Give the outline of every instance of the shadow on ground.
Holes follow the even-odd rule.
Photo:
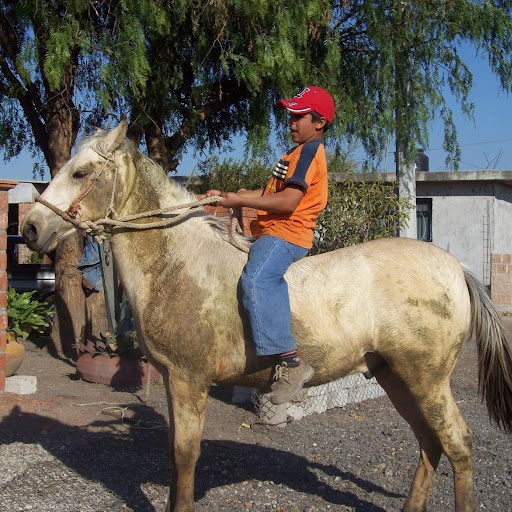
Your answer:
[[[155,508],[141,489],[148,483],[159,486],[168,487],[169,459],[167,453],[167,428],[139,429],[135,426],[165,424],[165,419],[148,407],[141,406],[134,409],[135,413],[130,418],[131,428],[122,436],[116,430],[118,419],[106,419],[94,427],[103,427],[101,432],[93,432],[86,428],[66,425],[46,416],[23,412],[16,406],[0,423],[0,445],[18,442],[33,445],[38,444],[71,470],[76,479],[83,480],[83,486],[92,481],[98,481],[109,491],[119,497],[125,505],[138,512],[154,512]],[[272,481],[304,494],[316,495],[331,504],[352,507],[359,511],[386,511],[373,503],[361,500],[353,493],[336,489],[319,480],[314,470],[319,470],[331,477],[338,477],[373,494],[378,502],[378,495],[397,497],[401,496],[331,465],[321,464],[279,449],[232,441],[206,440],[202,442],[202,453],[196,469],[196,501],[201,499],[210,489],[244,481]],[[46,471],[43,463],[40,467],[31,467],[32,482],[34,478],[33,472]],[[21,424],[25,425],[22,431],[16,427]]]

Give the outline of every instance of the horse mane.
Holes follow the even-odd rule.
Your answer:
[[[157,190],[161,190],[164,201],[171,196],[175,205],[191,203],[197,200],[197,196],[190,192],[183,186],[167,175],[162,166],[143,153],[127,136],[119,148],[129,154],[137,168],[139,174],[143,173],[150,185]],[[218,217],[208,214],[202,209],[196,209],[194,216],[206,229],[206,231],[230,243],[234,235],[238,244],[249,248],[251,242],[249,238],[238,232],[233,235],[230,232],[230,227],[225,217]],[[110,150],[104,143],[104,137],[108,132],[98,127],[93,134],[83,137],[77,144],[77,152],[90,146],[101,154],[105,154]]]
[[[226,217],[218,217],[207,213],[201,208],[195,212],[199,212],[195,216],[209,231],[214,233],[218,237],[225,241],[231,243],[232,235],[230,231],[230,223],[228,223]],[[160,168],[166,177],[168,189],[172,195],[178,201],[177,205],[197,201],[197,196],[190,192],[183,186],[171,178],[173,177],[168,177],[160,166],[148,157],[144,155],[145,158],[155,166]],[[249,249],[251,242],[249,238],[238,232],[233,234],[239,245],[243,245]]]

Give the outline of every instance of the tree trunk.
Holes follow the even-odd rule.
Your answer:
[[[94,341],[101,338],[100,333],[108,330],[108,322],[103,289],[86,295],[82,286],[82,273],[76,268],[83,249],[83,238],[78,235],[59,243],[55,265],[56,275],[55,314],[51,340],[52,344],[50,351],[62,357],[76,359],[79,354],[76,344],[86,345],[88,339]]]
[[[60,356],[76,359],[79,353],[74,345],[80,343],[84,344],[89,337],[99,336],[99,331],[104,330],[107,322],[103,293],[93,293],[87,301],[82,286],[82,273],[76,268],[83,251],[83,235],[78,234],[58,244],[55,264],[56,280],[55,307],[54,323],[51,338],[52,345],[49,349]],[[68,107],[73,104],[68,97],[68,102],[55,101],[51,105],[47,119],[48,149],[46,156],[51,172],[52,178],[69,159],[72,147],[75,142],[79,124],[78,112],[73,108]]]
[[[86,312],[86,319],[85,340],[93,340],[93,341],[101,339],[100,333],[108,330],[108,321],[106,313],[104,290],[102,289],[98,292],[94,292],[87,296],[85,300]]]
[[[77,351],[74,345],[79,342],[84,342],[86,325],[85,318],[85,297],[81,288],[82,275],[76,267],[81,256],[83,244],[81,238],[78,234],[66,240],[60,242],[57,248],[55,265],[56,281],[55,306],[54,324],[51,336],[52,346],[50,350],[63,357],[76,358]]]

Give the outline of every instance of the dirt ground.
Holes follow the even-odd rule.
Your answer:
[[[50,356],[41,345],[41,340],[24,342],[28,353],[18,374],[37,376],[37,393],[25,396],[0,392],[0,501],[3,511],[80,512],[124,511],[151,512],[164,510],[168,492],[167,413],[164,389],[160,384],[136,390],[117,390],[103,385],[86,383],[76,378],[74,364]],[[213,387],[209,401],[202,450],[196,473],[196,508],[198,512],[223,510],[238,511],[398,511],[403,505],[418,457],[417,443],[409,427],[396,412],[386,396],[309,416],[286,427],[271,430],[246,428],[257,420],[250,404],[232,405],[230,389]],[[452,379],[455,399],[474,434],[475,497],[477,510],[510,511],[512,500],[512,439],[491,424],[478,394],[475,344],[471,341],[464,346]],[[429,511],[453,510],[452,472],[444,458],[437,472]],[[512,319],[504,318],[505,327],[512,333]]]

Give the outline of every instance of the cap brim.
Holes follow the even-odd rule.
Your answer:
[[[276,104],[277,109],[285,109],[292,113],[303,114],[308,113],[314,110],[310,107],[302,105],[294,100],[295,105],[289,107],[288,103],[293,100],[279,100]]]

